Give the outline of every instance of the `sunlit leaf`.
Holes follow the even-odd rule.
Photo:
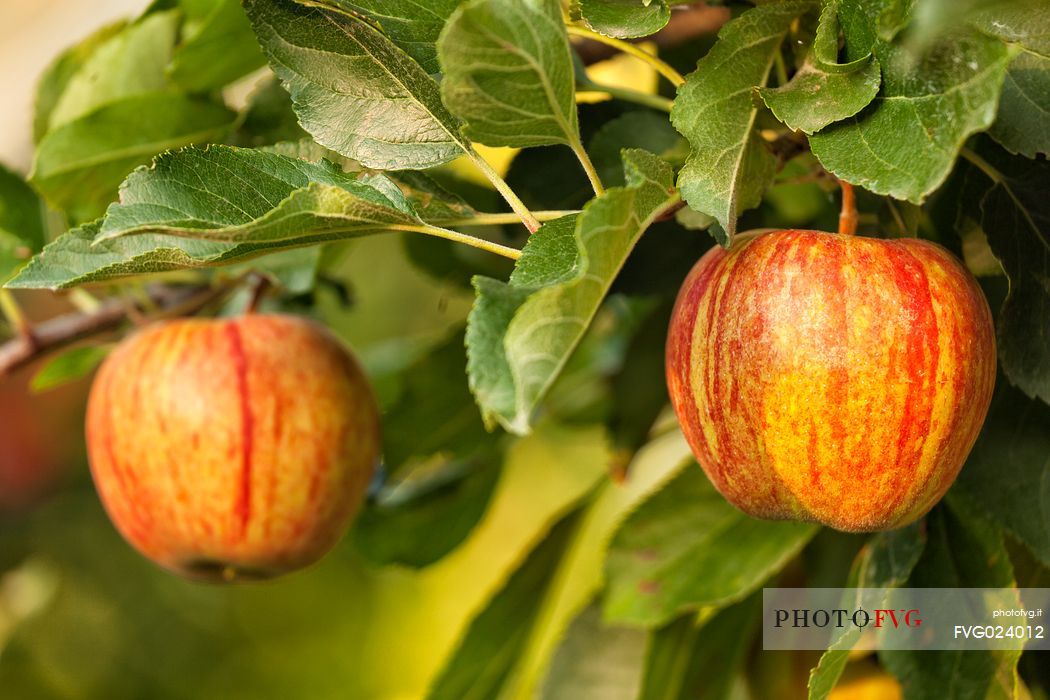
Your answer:
[[[604,608],[607,619],[629,624],[653,627],[664,624],[683,611],[708,606],[723,606],[743,599],[796,555],[818,529],[807,523],[764,521],[751,518],[730,505],[713,487],[700,470],[694,466],[686,469],[669,484],[632,514],[619,530],[611,546],[606,566],[609,583],[605,597]],[[731,558],[734,564],[731,568],[719,563]]]

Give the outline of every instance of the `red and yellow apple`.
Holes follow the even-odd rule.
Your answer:
[[[996,371],[995,333],[987,303],[975,280],[949,252],[936,244],[915,239],[883,240],[812,231],[786,230],[740,238],[730,250],[715,248],[700,259],[681,288],[670,325],[666,356],[667,382],[673,405],[689,444],[713,484],[733,505],[758,518],[816,521],[843,531],[871,531],[900,527],[922,517],[950,487],[979,433],[991,399]]]
[[[306,566],[318,559],[340,539],[366,492],[379,455],[379,421],[376,403],[364,373],[348,350],[322,327],[301,319],[277,315],[250,315],[234,319],[173,321],[153,325],[124,341],[104,362],[93,385],[87,412],[87,441],[92,474],[102,500],[115,526],[134,547],[158,564],[191,578],[216,579],[266,578]]]

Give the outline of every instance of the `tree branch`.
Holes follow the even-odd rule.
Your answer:
[[[143,305],[120,298],[104,301],[97,310],[89,313],[76,312],[55,317],[32,326],[27,334],[20,335],[0,345],[0,377],[5,376],[43,356],[79,341],[118,329],[129,320],[131,313],[143,313]],[[240,278],[214,286],[172,286],[156,285],[147,289],[147,295],[158,311],[151,318],[169,318],[193,314],[227,294],[239,282]]]

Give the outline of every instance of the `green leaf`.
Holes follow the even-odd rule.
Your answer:
[[[929,534],[927,547],[907,583],[908,587],[985,588],[1014,587],[1014,579],[1009,557],[1000,531],[974,513],[964,501],[949,496],[947,508],[939,508],[927,519]],[[1015,697],[1017,683],[1016,668],[1020,650],[976,651],[883,651],[879,652],[879,660],[902,684],[905,697],[923,700],[958,700],[974,698],[1005,700]]]
[[[204,149],[188,149],[160,157],[151,169],[140,169],[130,176],[124,189],[124,201],[111,207],[106,219],[71,231],[50,244],[11,284],[32,287],[65,287],[140,274],[228,263],[287,245],[281,240],[243,244],[197,240],[181,237],[209,231],[231,239],[254,230],[256,220],[282,223],[281,215],[310,200],[311,179],[336,185],[312,184],[314,193],[346,184],[383,202],[382,194],[358,184],[332,164],[311,164],[274,154],[214,146]],[[274,215],[270,203],[286,206]],[[347,200],[353,202],[353,196],[344,190]],[[286,202],[294,194],[300,195]]]
[[[539,700],[635,700],[639,692],[646,647],[646,633],[636,629],[606,626],[602,621],[599,607],[591,605],[576,617],[554,655],[541,691],[535,697]]]
[[[1027,394],[1050,402],[1050,347],[1045,340],[1050,334],[1050,205],[1045,194],[1050,186],[1050,165],[1044,160],[1033,160],[1009,155],[982,139],[970,157],[977,165],[969,163],[962,169],[964,179],[960,198],[959,230],[967,230],[966,219],[976,222],[985,233],[992,251],[1002,264],[1010,280],[1009,292],[997,317],[998,354],[1000,365],[1007,377]]]
[[[647,36],[655,33],[664,27],[670,19],[670,8],[667,0],[572,0],[571,11],[574,20],[582,20],[591,28],[604,35],[619,38],[634,38]]]
[[[355,518],[353,536],[357,548],[374,564],[421,568],[437,562],[463,542],[482,517],[489,503],[500,474],[498,455],[493,454],[475,464],[448,463],[436,474],[397,485],[391,497],[369,505]],[[411,492],[406,497],[399,492]]]
[[[223,106],[210,101],[172,93],[155,93],[128,98],[114,102],[49,132],[38,147],[30,180],[51,204],[70,213],[76,221],[97,217],[115,197],[118,185],[131,170],[163,151],[192,143],[219,139],[232,123],[235,115]]]
[[[551,585],[553,572],[578,522],[577,512],[565,517],[555,526],[547,537],[510,576],[506,585],[473,621],[448,664],[434,682],[427,695],[428,700],[461,700],[468,697],[479,700],[498,697],[500,687],[506,679],[514,659],[525,644],[538,611],[533,603]]]
[[[757,595],[722,610],[704,622],[699,621],[695,613],[688,614],[651,633],[643,689],[637,700],[727,700],[741,696],[737,694],[746,662],[761,616],[761,606]]]
[[[405,185],[375,172],[347,173],[330,161],[311,162],[276,152],[211,145],[162,154],[149,168],[140,168],[130,175],[121,188],[121,201],[108,209],[105,219],[75,230],[57,239],[10,284],[15,287],[62,287],[171,270],[229,264],[278,250],[392,230],[437,230],[420,220],[415,207],[428,214],[459,211],[439,193],[426,190],[427,179],[409,176]]]
[[[488,655],[487,665],[493,673],[478,682],[487,689],[480,697],[498,691],[502,699],[525,700],[535,697],[549,663],[571,622],[593,599],[602,586],[602,566],[607,545],[614,531],[628,513],[682,468],[689,449],[680,433],[671,433],[655,440],[641,450],[632,465],[625,483],[614,484],[602,474],[599,488],[582,513],[560,560],[548,574],[549,587],[535,591],[528,605],[523,605],[519,613],[523,633],[527,632],[523,643],[516,642],[515,651],[509,652],[494,641],[484,653],[473,647],[473,653]],[[449,660],[444,675],[467,676],[480,660],[468,656],[465,646]],[[493,680],[497,672],[503,677],[498,683]],[[508,589],[516,582],[511,578]],[[568,459],[559,452],[560,459]]]
[[[41,393],[80,379],[91,373],[113,349],[113,345],[89,345],[71,349],[58,355],[47,362],[32,378],[30,386],[34,392]]]
[[[265,64],[265,59],[260,50],[254,34],[238,0],[217,0],[206,19],[188,31],[184,30],[183,40],[175,51],[167,70],[168,78],[182,89],[192,92],[203,92],[225,86]]]
[[[598,594],[603,584],[603,565],[608,544],[618,526],[634,508],[684,467],[689,450],[680,433],[672,433],[654,440],[644,447],[631,464],[625,482],[615,483],[605,477],[586,510],[554,577],[554,583],[540,603],[540,617],[515,664],[511,679],[504,689],[507,697],[525,700],[535,697],[551,658],[574,617]]]
[[[632,149],[624,154],[628,186],[613,189],[587,205],[579,217],[567,217],[548,223],[529,240],[508,283],[482,277],[474,278],[478,296],[468,322],[467,340],[469,381],[487,422],[497,421],[510,431],[521,434],[528,432],[534,409],[555,380],[590,323],[613,280],[644,230],[676,201],[671,168],[651,154]]]
[[[1004,82],[996,120],[989,132],[992,137],[1012,153],[1018,153],[1030,158],[1050,153],[1050,58],[1027,51],[1022,51],[1010,61]]]
[[[161,91],[166,88],[165,69],[173,52],[179,25],[179,14],[174,11],[149,13],[95,47],[76,72],[72,75],[50,113],[46,133],[115,102],[131,97]]]
[[[663,625],[683,611],[708,606],[723,606],[743,599],[796,555],[818,529],[812,524],[755,520],[738,511],[717,492],[696,466],[687,469],[636,511],[623,525],[612,542],[606,565],[608,584],[604,609],[608,620],[649,627]],[[731,559],[733,566],[724,566]]]
[[[5,282],[20,268],[43,246],[45,235],[44,208],[37,195],[21,177],[0,164],[0,283]]]
[[[919,58],[905,48],[879,41],[875,45],[875,55],[882,67],[883,83],[878,95],[865,110],[810,137],[812,152],[835,176],[876,193],[920,203],[944,182],[961,147],[970,134],[989,128],[994,120],[1009,54],[1001,43],[970,30],[961,29],[939,39]]]
[[[734,235],[739,212],[757,205],[774,175],[775,160],[754,128],[758,109],[753,99],[754,88],[765,84],[774,58],[792,22],[801,15],[814,9],[815,3],[790,1],[754,7],[725,25],[720,32],[718,41],[680,88],[671,114],[672,124],[689,140],[692,150],[678,180],[683,197],[693,210],[716,217],[723,230],[718,241],[728,247]]]
[[[121,188],[121,201],[109,208],[98,237],[99,241],[142,233],[164,234],[227,243],[280,243],[291,246],[423,224],[395,184],[381,175],[344,173],[340,167],[326,161],[314,163],[262,151],[219,146],[190,148],[160,156],[151,167],[134,171]]]
[[[992,518],[1022,541],[1046,566],[1050,566],[1050,408],[1043,401],[1028,398],[1004,381],[1000,380],[985,424],[965,467],[960,474],[956,489],[962,491]]]
[[[456,332],[405,371],[401,379],[402,387],[397,399],[384,413],[383,450],[385,467],[394,476],[413,459],[426,460],[437,454],[464,458],[493,447],[494,436],[487,432],[464,379],[466,367],[463,332]]]
[[[881,81],[880,63],[869,56],[860,58],[847,64],[837,63],[838,43],[837,3],[829,2],[821,12],[814,47],[804,64],[787,84],[774,88],[760,88],[759,92],[763,100],[777,118],[791,128],[811,134],[834,122],[853,116],[869,104],[877,92]]]
[[[877,38],[877,31],[883,23],[883,17],[887,15],[896,0],[835,0],[837,17],[843,40],[842,53],[848,65],[853,65],[872,54],[873,46]],[[820,50],[820,60],[824,63],[834,63],[838,53],[838,36],[834,36],[834,58],[830,53],[830,42],[822,41],[817,43],[815,47]]]
[[[144,275],[151,275],[178,270],[226,265],[246,260],[280,248],[276,245],[224,244],[163,235],[139,235],[95,242],[102,221],[94,221],[73,229],[51,242],[5,286],[9,288],[40,289],[63,289],[93,283]]]
[[[239,271],[248,272],[253,271],[265,276],[273,284],[278,287],[282,295],[290,296],[303,295],[312,291],[316,285],[319,266],[322,260],[323,246],[314,246],[306,248],[297,248],[280,251],[232,268],[230,273],[235,274]]]
[[[385,35],[423,67],[426,72],[435,75],[440,73],[436,45],[440,34],[448,19],[459,4],[460,0],[314,0],[313,4],[328,5],[342,10],[361,14],[376,22]]]
[[[464,133],[471,139],[488,145],[520,147],[580,143],[575,97],[575,80],[571,52],[558,0],[470,0],[455,12],[443,31],[438,44],[439,57],[444,73],[441,94],[450,111],[465,122]]]
[[[421,169],[450,161],[471,147],[459,131],[460,125],[442,104],[439,87],[429,74],[372,24],[362,18],[335,11],[297,5],[290,0],[245,0],[246,11],[270,64],[292,96],[301,125],[320,144],[368,166],[384,170]]]
[[[1011,43],[1017,43],[1029,50],[1045,57],[1050,57],[1050,7],[1043,3],[1026,0],[999,0],[995,2],[981,2],[970,8],[967,19],[982,31]]]
[[[33,142],[38,143],[48,130],[53,110],[65,91],[70,81],[81,69],[98,48],[123,31],[127,24],[122,21],[102,27],[86,38],[62,52],[47,67],[37,83],[33,117]]]
[[[623,165],[621,156],[624,149],[642,149],[667,159],[683,144],[683,140],[670,124],[665,114],[659,114],[645,110],[629,112],[602,125],[590,141],[588,151],[603,182],[609,186],[621,186],[625,183]]]
[[[436,223],[443,223],[468,219],[479,213],[463,199],[449,191],[425,173],[412,171],[403,171],[387,176],[395,182],[412,205],[416,213],[425,221]]]
[[[865,545],[851,571],[847,587],[861,589],[890,589],[903,585],[916,565],[925,545],[925,534],[918,523],[905,528],[877,534]],[[840,678],[848,660],[850,651],[860,637],[860,631],[856,628],[848,628],[836,637],[810,674],[808,683],[810,700],[826,700]],[[886,596],[858,593],[843,601],[843,607],[871,609],[887,604]]]

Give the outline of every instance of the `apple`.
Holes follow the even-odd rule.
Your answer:
[[[249,315],[235,319],[170,321],[152,325],[121,343],[100,368],[89,397],[86,425],[89,460],[94,481],[109,516],[122,535],[145,556],[164,567],[189,578],[213,580],[265,579],[312,564],[338,541],[361,502],[373,475],[380,449],[378,408],[365,375],[349,351],[323,327],[311,322],[283,315]]]
[[[693,452],[716,488],[734,505],[756,518],[816,521],[839,530],[857,532],[896,528],[919,519],[940,499],[955,479],[979,432],[991,399],[996,371],[994,329],[987,302],[974,279],[950,253],[936,244],[916,239],[884,240],[813,231],[786,230],[742,237],[729,250],[715,248],[701,258],[682,285],[671,320],[666,351],[667,382],[674,409]]]

